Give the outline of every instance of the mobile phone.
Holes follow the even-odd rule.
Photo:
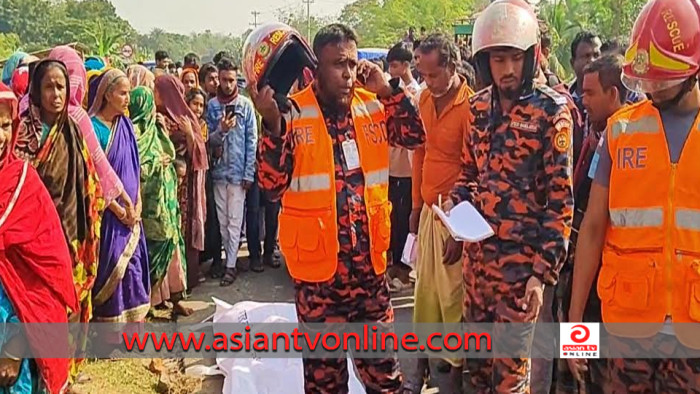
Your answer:
[[[225,108],[225,115],[228,119],[229,118],[233,117],[236,112],[236,106],[234,105],[227,105]]]

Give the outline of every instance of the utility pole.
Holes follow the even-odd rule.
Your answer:
[[[314,4],[314,0],[302,0],[303,3],[306,4],[307,8],[307,40],[311,41],[311,22],[310,7],[313,2]]]
[[[254,22],[250,24],[253,28],[254,30],[259,25],[258,20],[258,16],[262,13],[258,11],[251,11],[252,16],[253,14]]]

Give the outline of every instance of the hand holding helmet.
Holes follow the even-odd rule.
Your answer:
[[[259,92],[256,84],[252,84],[249,88],[250,95],[255,107],[262,117],[264,126],[269,133],[274,136],[281,136],[281,113],[276,99],[275,98],[275,91],[268,85],[264,86]]]
[[[243,70],[247,85],[252,96],[254,90],[257,97],[256,107],[266,120],[265,125],[271,127],[278,127],[272,124],[280,112],[287,112],[292,108],[287,97],[296,81],[301,80],[305,69],[315,70],[317,62],[312,51],[304,39],[296,30],[285,24],[276,22],[262,25],[249,34],[243,47]],[[274,108],[269,104],[270,97],[277,102]]]

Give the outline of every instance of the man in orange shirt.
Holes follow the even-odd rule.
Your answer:
[[[439,195],[447,198],[460,173],[461,163],[461,144],[468,129],[469,96],[472,92],[465,80],[457,74],[458,50],[449,38],[440,34],[433,34],[423,40],[418,48],[417,67],[427,86],[427,91],[420,95],[419,107],[426,131],[426,145],[415,150],[413,169],[413,208],[410,221],[411,232],[418,234],[417,280],[415,290],[414,323],[460,323],[462,316],[462,305],[463,295],[461,266],[462,244],[454,240],[441,222],[437,219],[430,206],[439,204]],[[449,359],[444,365],[451,375],[448,383],[453,387],[440,392],[461,392],[462,359]],[[422,376],[427,360],[421,361],[415,378]],[[414,379],[419,386],[420,379]]]

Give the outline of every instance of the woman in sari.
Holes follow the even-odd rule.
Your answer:
[[[192,310],[183,306],[181,302],[187,283],[184,239],[180,230],[180,208],[177,196],[177,178],[173,164],[175,157],[175,148],[166,130],[156,122],[156,112],[153,93],[148,87],[140,86],[132,90],[129,111],[136,133],[141,167],[141,183],[143,200],[142,219],[147,241],[150,265],[150,276],[152,285],[151,302],[153,306],[161,306],[166,299],[173,303],[173,314],[186,316],[191,314]]]
[[[185,231],[185,237],[187,268],[187,278],[188,288],[194,288],[200,282],[199,252],[204,250],[204,226],[206,215],[205,179],[208,162],[205,143],[202,137],[198,119],[189,108],[184,99],[184,87],[178,79],[171,75],[157,76],[155,83],[154,97],[156,106],[161,122],[166,129],[176,149],[177,157],[186,163],[186,176],[178,190],[178,199],[180,203],[182,220],[182,227]]]
[[[142,322],[150,308],[150,285],[147,247],[142,225],[138,218],[129,218],[124,208],[113,202],[102,218],[99,266],[93,292],[94,320],[105,322]],[[140,167],[138,149],[131,120],[123,114],[128,110],[130,86],[129,80],[121,70],[111,69],[105,73],[98,88],[96,98],[89,112],[93,124],[98,137],[105,135],[107,143],[103,146],[110,164],[119,177],[132,201],[136,201],[136,214],[140,214],[141,207],[140,186]]]
[[[141,86],[145,86],[152,90],[154,89],[155,77],[153,73],[144,66],[139,64],[135,64],[128,67],[126,74],[130,81],[132,89]]]
[[[193,89],[199,88],[198,73],[197,69],[191,68],[187,68],[183,70],[181,77],[180,77],[185,89],[185,92],[189,92]]]
[[[14,155],[13,150],[18,124],[18,101],[7,86],[0,84],[0,180],[0,241],[0,323],[67,323],[67,312],[79,310],[73,283],[71,257],[63,237],[61,223],[50,196],[34,168]],[[58,393],[68,384],[70,359],[36,358],[32,360],[18,356],[29,353],[16,347],[23,342],[20,338],[5,338],[8,332],[3,329],[2,350],[0,357],[0,393],[35,393],[43,391]],[[62,345],[64,350],[68,350],[68,331],[66,326],[57,325],[48,330],[32,325],[25,330],[31,350]]]
[[[28,108],[23,114],[17,142],[14,149],[15,154],[35,167],[42,181],[47,188],[60,217],[64,237],[71,255],[74,283],[80,305],[79,312],[79,322],[88,323],[91,317],[91,293],[97,271],[99,236],[100,205],[102,193],[93,162],[78,127],[68,114],[68,100],[71,96],[68,73],[62,62],[46,59],[37,64],[30,83]],[[82,360],[76,360],[72,374],[76,376]],[[81,349],[86,340],[86,336],[76,339]]]
[[[95,131],[87,113],[81,105],[85,94],[87,79],[85,68],[80,57],[74,49],[67,46],[60,46],[53,49],[47,58],[57,60],[66,65],[70,80],[70,97],[68,103],[69,116],[76,122],[95,166],[105,201],[106,206],[120,198],[130,219],[135,217],[134,204],[108,160],[96,137]]]

